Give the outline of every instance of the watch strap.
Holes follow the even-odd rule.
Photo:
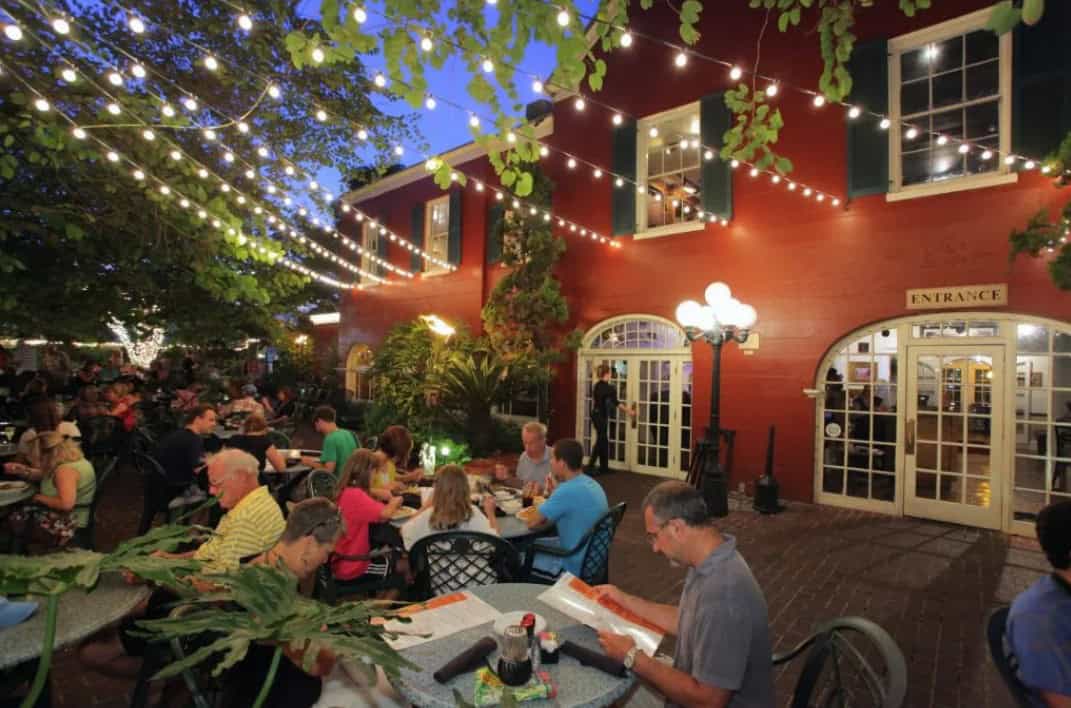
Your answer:
[[[640,650],[638,646],[633,646],[626,654],[623,661],[623,664],[627,669],[632,670],[634,666],[638,654]]]

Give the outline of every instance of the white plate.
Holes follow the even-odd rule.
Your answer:
[[[495,621],[493,627],[495,632],[499,635],[504,635],[506,627],[520,624],[526,612],[524,611],[514,611],[503,613],[501,617]],[[546,620],[541,615],[533,613],[535,617],[535,633],[538,634],[546,630]]]

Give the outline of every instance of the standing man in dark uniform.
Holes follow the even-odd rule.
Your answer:
[[[615,410],[619,409],[634,418],[636,410],[628,407],[618,399],[616,387],[609,383],[612,371],[610,365],[602,364],[597,368],[598,380],[592,388],[592,401],[591,420],[596,432],[596,439],[586,472],[591,476],[595,476],[595,461],[600,460],[598,475],[609,474],[609,446],[608,431],[609,421]]]

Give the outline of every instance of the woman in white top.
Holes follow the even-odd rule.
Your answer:
[[[434,486],[432,504],[417,514],[402,526],[401,533],[406,550],[410,550],[420,539],[433,534],[451,531],[469,531],[499,535],[495,513],[495,498],[489,495],[483,498],[483,511],[474,507],[470,500],[470,491],[465,471],[459,465],[446,465],[438,470]]]

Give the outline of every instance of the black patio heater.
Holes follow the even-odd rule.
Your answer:
[[[728,514],[727,488],[729,484],[720,466],[720,374],[722,345],[732,340],[740,344],[746,342],[757,317],[755,309],[732,298],[729,286],[720,282],[709,284],[704,293],[707,305],[692,301],[682,302],[676,309],[677,320],[683,328],[689,341],[705,341],[713,348],[711,383],[710,423],[705,436],[697,445],[695,464],[698,468],[697,484],[712,516],[722,517]]]
[[[775,436],[775,426],[770,426],[768,437],[765,472],[756,482],[753,506],[755,511],[765,514],[772,514],[781,512],[784,508],[779,502],[779,485],[774,476],[773,469],[773,456]]]

